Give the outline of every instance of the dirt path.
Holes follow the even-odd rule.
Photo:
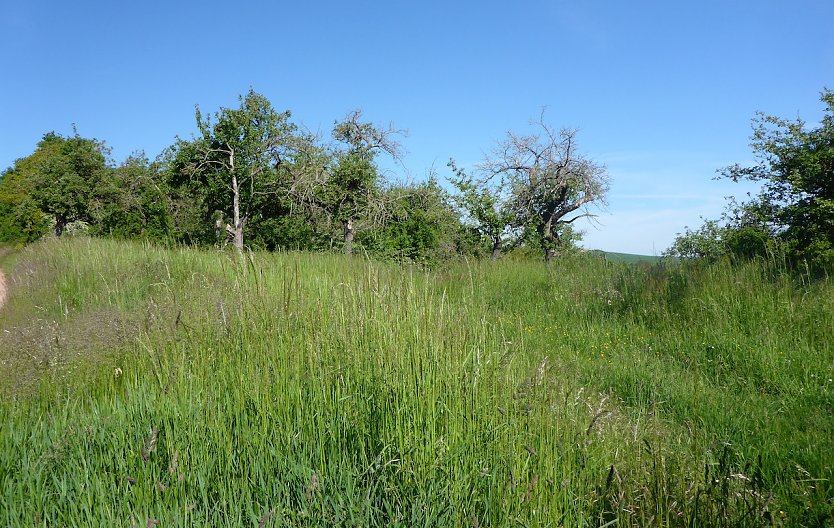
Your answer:
[[[5,303],[7,294],[6,285],[6,279],[5,275],[1,269],[0,272],[0,309],[2,309]]]

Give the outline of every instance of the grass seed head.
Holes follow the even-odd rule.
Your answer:
[[[155,452],[157,440],[157,430],[156,426],[152,426],[151,430],[147,439],[140,452],[142,457],[143,461],[148,462],[150,458],[151,453]]]

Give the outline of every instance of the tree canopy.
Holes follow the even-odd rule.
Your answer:
[[[60,237],[68,223],[76,221],[91,223],[100,211],[106,189],[106,149],[102,143],[96,140],[83,138],[76,133],[68,139],[54,133],[47,133],[37,147],[41,153],[36,153],[30,176],[32,182],[31,199],[43,213],[54,217],[54,234]]]
[[[519,247],[535,248],[549,259],[575,242],[577,233],[570,226],[578,218],[590,215],[588,205],[602,202],[608,185],[605,169],[577,152],[574,130],[556,131],[540,119],[531,135],[509,134],[482,164],[467,172],[453,165],[446,183],[433,176],[415,183],[380,167],[384,157],[402,168],[402,130],[369,122],[358,109],[335,122],[329,137],[323,138],[292,122],[289,110],[278,111],[266,97],[251,89],[232,107],[222,107],[212,113],[195,110],[196,135],[177,139],[153,160],[140,151],[119,162],[113,161],[103,140],[47,133],[31,155],[20,159],[0,176],[0,241],[28,243],[51,231],[59,237],[72,225],[89,234],[219,247],[281,249],[357,251],[382,258],[430,264],[463,255],[499,257],[503,252]]]
[[[575,130],[565,129],[557,131],[545,122],[542,115],[539,120],[532,123],[534,131],[527,134],[508,132],[506,138],[499,142],[478,168],[479,176],[477,183],[456,169],[457,179],[453,182],[462,194],[462,204],[476,224],[479,231],[490,239],[493,256],[501,248],[506,231],[505,222],[518,231],[520,243],[529,242],[535,238],[547,261],[572,244],[576,236],[571,224],[581,218],[594,216],[588,208],[592,205],[603,205],[610,184],[606,168],[581,154],[578,149]],[[456,168],[453,160],[449,166]],[[538,237],[530,236],[534,231]]]
[[[820,98],[825,107],[823,116],[818,125],[810,128],[803,119],[789,120],[761,113],[753,119],[752,149],[757,162],[750,166],[735,164],[720,171],[721,177],[737,182],[744,180],[762,183],[760,192],[749,201],[742,203],[731,202],[721,222],[710,220],[701,228],[679,236],[668,253],[675,256],[716,258],[724,254],[752,257],[777,249],[784,251],[792,260],[808,262],[815,267],[827,267],[834,264],[834,90],[823,90]]]
[[[289,122],[290,112],[277,112],[265,97],[251,90],[240,98],[240,107],[236,109],[222,108],[213,117],[204,117],[198,106],[195,118],[201,135],[189,141],[181,140],[177,144],[172,170],[175,180],[201,190],[200,196],[203,208],[204,232],[208,232],[211,226],[229,236],[237,249],[242,251],[244,247],[244,231],[249,221],[258,214],[258,207],[275,192],[282,164],[292,162],[291,139],[297,127]]]

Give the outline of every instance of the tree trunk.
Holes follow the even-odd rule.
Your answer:
[[[66,218],[62,215],[56,215],[55,220],[56,221],[54,229],[54,233],[57,238],[60,238],[68,222]]]
[[[232,175],[233,207],[233,226],[231,226],[230,234],[232,235],[234,244],[239,252],[243,252],[244,244],[243,231],[245,220],[241,220],[240,209],[240,190],[238,180],[234,170],[234,151],[230,156],[230,167]]]
[[[243,238],[243,231],[242,226],[238,227],[235,227],[235,230],[233,238],[233,243],[239,252],[242,252],[244,247]]]
[[[556,255],[556,237],[554,234],[552,225],[553,221],[552,217],[550,217],[543,227],[542,234],[542,240],[545,251],[544,259],[546,263],[550,262]]]
[[[344,250],[346,255],[352,255],[352,250],[353,242],[355,234],[355,230],[352,219],[348,219],[344,225]]]
[[[496,240],[493,240],[493,244],[491,256],[491,260],[494,261],[498,260],[501,250],[501,243],[500,239]]]
[[[223,218],[221,213],[217,218],[215,222],[215,236],[216,244],[221,248],[223,247],[225,242],[227,239],[225,233]]]

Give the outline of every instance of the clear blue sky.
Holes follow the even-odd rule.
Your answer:
[[[583,153],[607,165],[612,182],[607,211],[600,212],[597,227],[586,227],[586,247],[647,254],[660,253],[686,225],[700,225],[699,216],[716,217],[722,209],[724,196],[742,189],[713,179],[716,169],[737,162],[750,162],[750,120],[756,111],[816,121],[823,111],[817,95],[825,87],[834,88],[834,0],[657,1],[379,2],[249,2],[115,2],[4,0],[0,14],[0,169],[31,153],[44,132],[69,133],[74,122],[82,136],[106,140],[118,161],[137,149],[154,157],[178,135],[187,137],[195,131],[194,104],[206,111],[237,104],[237,96],[252,87],[309,128],[327,133],[335,120],[360,107],[369,119],[408,129],[406,167],[411,178],[422,179],[432,164],[443,177],[449,157],[471,167],[508,130],[523,131],[544,105],[553,127],[577,127]]]

